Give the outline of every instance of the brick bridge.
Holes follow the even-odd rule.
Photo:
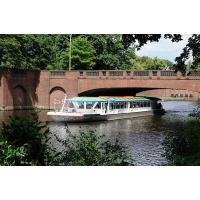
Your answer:
[[[54,98],[58,101],[62,99],[66,93],[68,97],[77,96],[88,96],[111,95],[136,95],[141,96],[145,95],[163,97],[179,97],[196,100],[200,98],[200,71],[189,71],[186,76],[182,76],[181,73],[174,73],[174,71],[98,71],[45,71],[47,70],[39,71],[17,71],[2,69],[0,72],[0,108],[5,109],[22,108],[35,106],[41,108],[48,108],[54,106]]]

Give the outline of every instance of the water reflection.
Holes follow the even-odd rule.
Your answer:
[[[96,134],[103,134],[112,140],[118,138],[124,144],[128,146],[130,152],[134,159],[134,165],[160,165],[165,163],[166,159],[162,155],[164,152],[162,144],[163,141],[170,128],[170,121],[179,120],[188,120],[188,115],[193,109],[196,104],[197,103],[185,101],[169,101],[167,102],[162,102],[163,106],[167,112],[164,116],[150,116],[128,119],[116,120],[112,121],[84,123],[78,124],[68,124],[69,131],[76,134],[81,130],[96,130]],[[60,123],[50,122],[48,125],[52,133],[50,143],[55,147],[60,150],[64,147],[55,139],[54,133],[59,139],[65,139],[66,134],[65,125],[64,123]],[[8,116],[13,114],[18,115],[27,115],[31,112],[15,112],[0,112],[0,121],[6,120]],[[46,111],[42,111],[39,115],[40,120],[47,121]]]

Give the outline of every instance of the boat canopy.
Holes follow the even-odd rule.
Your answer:
[[[112,102],[110,103],[117,102],[132,102],[145,101],[149,101],[149,99],[142,97],[72,97],[74,98],[66,99],[66,102]]]

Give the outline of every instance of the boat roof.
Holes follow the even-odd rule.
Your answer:
[[[67,102],[132,102],[145,101],[149,101],[149,99],[144,97],[72,97],[74,98],[66,99]]]

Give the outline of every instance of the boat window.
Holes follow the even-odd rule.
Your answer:
[[[150,102],[146,102],[146,107],[150,107]]]
[[[135,108],[136,107],[136,103],[132,102],[132,108]]]
[[[86,109],[91,109],[93,107],[93,103],[89,102],[87,102],[86,105]]]
[[[110,103],[110,107],[109,108],[110,110],[114,109],[114,107],[113,103]]]
[[[79,102],[79,109],[84,109],[84,102]]]
[[[101,107],[100,101],[98,104],[97,102],[97,106],[96,104],[95,109],[100,109]]]
[[[74,108],[74,106],[72,102],[69,102],[67,106],[67,107],[72,108]]]
[[[135,108],[135,103],[133,102],[131,102],[131,108]]]
[[[106,107],[106,103],[102,103],[102,109],[105,109]]]

